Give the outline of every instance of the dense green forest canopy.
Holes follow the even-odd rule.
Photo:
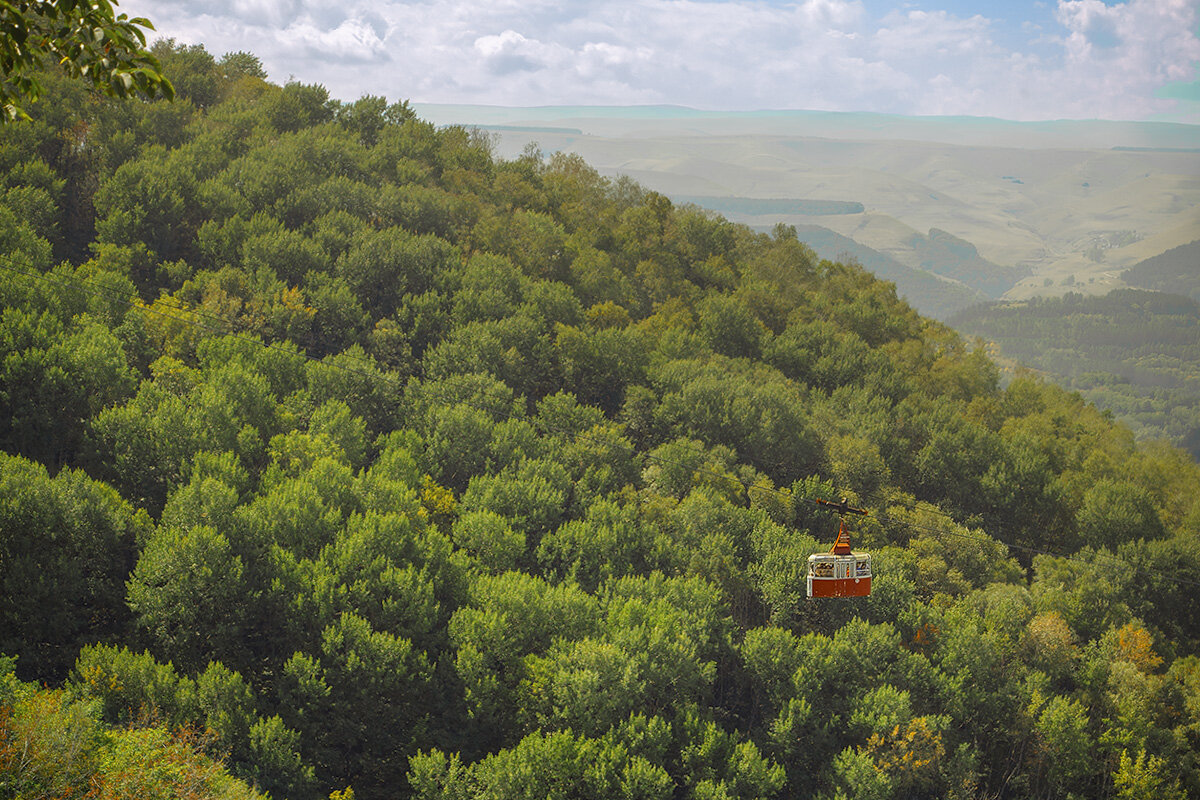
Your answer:
[[[1129,425],[1139,439],[1166,438],[1200,458],[1200,306],[1187,297],[1155,291],[1124,289],[1093,297],[1070,293],[1062,297],[972,307],[952,317],[948,322],[963,332],[995,343],[1005,356],[1044,373]]]
[[[393,798],[1176,798],[1200,795],[1200,470],[1182,450],[1144,445],[1078,396],[1028,377],[1000,388],[996,366],[947,327],[922,318],[862,268],[819,259],[785,226],[765,235],[596,172],[575,156],[494,158],[486,136],[456,127],[437,128],[379,97],[337,103],[320,86],[268,83],[256,58],[164,43],[155,52],[178,94],[174,102],[112,102],[52,74],[29,122],[0,129],[0,651],[17,660],[0,668],[0,786],[21,796],[135,796],[117,778],[146,777],[144,796]],[[804,560],[830,543],[838,521],[810,500],[843,497],[871,512],[854,527],[855,544],[874,553],[873,593],[859,601],[806,601]]]

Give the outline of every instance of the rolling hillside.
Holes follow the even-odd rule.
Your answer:
[[[254,57],[165,42],[155,48],[178,92],[175,103],[102,100],[55,72],[26,124],[0,126],[0,779],[0,797],[229,797],[304,800],[690,800],[1200,797],[1200,467],[1177,448],[1145,444],[1081,397],[1028,375],[1002,385],[996,363],[946,325],[925,317],[862,266],[822,258],[786,223],[765,233],[600,170],[572,152],[502,154],[481,131],[432,124],[405,102],[332,100],[321,85],[271,85]],[[868,597],[809,600],[805,565],[837,535],[839,498],[869,512],[846,523],[875,570]],[[928,226],[962,239],[952,216]],[[916,180],[892,178],[901,194],[925,190]],[[782,196],[822,199],[814,185]]]
[[[1129,425],[1139,438],[1166,438],[1200,458],[1200,307],[1188,297],[1125,288],[1097,298],[1068,293],[1063,297],[973,307],[950,318],[950,323],[969,336],[978,336],[998,346],[1000,353],[1075,391]]]
[[[673,198],[718,197],[732,219],[766,230],[778,223],[821,225],[917,270],[927,268],[930,232],[935,228],[975,248],[979,260],[963,259],[944,273],[960,279],[965,274],[990,297],[1015,299],[1075,292],[1101,294],[1122,286],[1120,272],[1143,260],[1196,239],[1200,231],[1200,135],[1194,126],[1159,123],[1017,123],[998,120],[804,112],[716,113],[674,108],[560,108],[526,109],[426,105],[420,109],[436,122],[476,125],[496,133],[500,153],[515,154],[534,141],[546,152],[578,152],[607,176],[626,175]],[[863,205],[865,214],[820,216],[753,209],[745,201],[781,198]],[[917,307],[932,307],[920,284],[897,286]]]
[[[1122,279],[1131,286],[1184,295],[1200,301],[1200,239],[1177,247],[1139,263],[1122,274]]]

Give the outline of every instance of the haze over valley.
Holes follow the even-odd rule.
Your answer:
[[[512,158],[532,143],[545,153],[576,152],[607,176],[626,175],[678,202],[692,202],[764,231],[779,223],[791,224],[826,258],[848,253],[889,281],[920,310],[941,317],[984,299],[1017,299],[1075,291],[1098,295],[1123,286],[1121,270],[1200,237],[1200,128],[1175,123],[1076,121],[1022,123],[995,119],[816,112],[718,113],[671,107],[580,107],[512,108],[416,104],[417,111],[435,123],[477,126],[494,136],[498,155]],[[842,236],[867,249],[857,252]]]

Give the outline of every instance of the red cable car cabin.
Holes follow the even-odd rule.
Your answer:
[[[843,519],[839,526],[839,532],[831,551],[826,554],[812,554],[808,560],[807,597],[829,598],[834,597],[864,597],[870,595],[871,581],[871,559],[870,554],[852,551]],[[843,500],[841,505],[817,500],[819,504],[833,506],[841,515],[849,511],[865,515],[865,511],[848,507]]]

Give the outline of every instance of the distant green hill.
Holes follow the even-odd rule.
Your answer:
[[[915,233],[904,244],[916,253],[922,269],[914,269],[887,255],[822,226],[796,226],[802,238],[824,258],[835,259],[848,255],[883,279],[894,282],[899,293],[921,312],[941,319],[974,303],[999,297],[1030,272],[1026,269],[1001,266],[983,258],[973,244],[936,227],[926,235]],[[860,214],[865,210],[861,202],[788,198],[755,198],[731,196],[672,195],[676,202],[693,204],[724,215],[749,217],[828,216]]]
[[[981,257],[973,244],[938,228],[931,228],[928,235],[914,234],[906,243],[917,252],[922,268],[943,277],[959,281],[982,292],[990,297],[998,298],[1030,272],[1021,268],[1000,266]]]
[[[1200,307],[1192,299],[1179,295],[1128,289],[1093,298],[1071,293],[1061,298],[977,306],[952,316],[947,322],[965,334],[981,337],[997,344],[1003,354],[1044,373],[1127,422],[1141,438],[1168,437],[1200,458]]]
[[[907,266],[891,256],[866,246],[825,227],[813,226],[796,226],[799,238],[811,247],[823,258],[840,261],[853,260],[881,279],[894,283],[899,294],[921,313],[943,320],[957,312],[986,300],[987,296],[977,290]]]
[[[799,238],[815,250],[820,257],[836,261],[853,260],[880,278],[894,283],[899,294],[921,313],[940,319],[995,296],[951,279],[947,280],[928,272],[911,268],[892,257],[823,226],[815,225],[795,225]],[[786,198],[766,199],[735,197],[677,195],[672,198],[679,203],[691,203],[720,214],[756,216],[777,215],[831,216],[863,213],[863,205],[857,202]],[[923,247],[930,254],[929,261],[947,272],[961,272],[978,282],[980,277],[952,264],[953,253],[940,237],[937,242]],[[984,261],[983,274],[1002,276],[983,281],[989,286],[1004,283],[1007,277],[1004,269]],[[966,264],[975,265],[981,260],[972,245],[962,241]],[[759,230],[769,230],[769,226],[754,226]]]
[[[1173,248],[1157,256],[1144,260],[1123,273],[1121,277],[1127,284],[1142,288],[1185,295],[1196,300],[1200,300],[1200,239],[1183,245]]]

